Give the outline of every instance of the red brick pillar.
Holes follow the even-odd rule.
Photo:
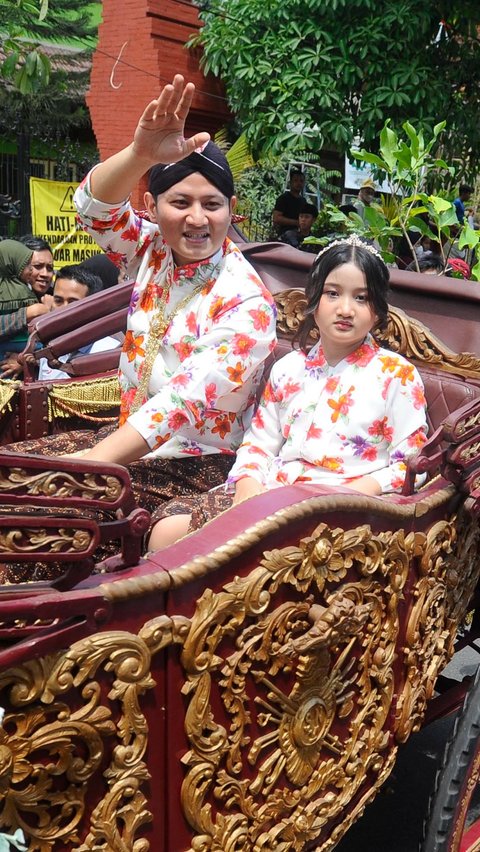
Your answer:
[[[143,109],[165,83],[171,81],[173,73],[181,73],[196,84],[197,90],[187,126],[188,135],[205,129],[213,135],[230,117],[220,82],[212,77],[205,78],[199,69],[199,54],[188,50],[184,44],[199,27],[197,8],[183,0],[124,0],[103,0],[103,19],[100,25],[98,46],[93,57],[91,80],[87,99],[101,160],[105,159],[130,143],[139,117]],[[133,205],[139,209],[143,208],[143,197],[147,180],[143,180],[132,196]]]

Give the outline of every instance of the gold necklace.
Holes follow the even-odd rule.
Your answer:
[[[171,288],[164,287],[156,306],[156,313],[149,326],[149,334],[141,376],[130,410],[131,415],[141,407],[146,396],[155,360],[158,354],[159,345],[175,316],[197,295],[203,290],[207,282],[204,280],[181,300],[167,317],[165,312],[167,299]]]

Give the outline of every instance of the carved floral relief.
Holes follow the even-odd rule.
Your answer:
[[[333,848],[335,832],[331,834],[332,819],[341,818],[347,804],[358,794],[358,808],[349,811],[349,823],[392,769],[395,753],[388,724],[394,687],[395,643],[399,632],[398,605],[412,559],[420,557],[424,541],[420,534],[404,536],[403,532],[373,534],[368,526],[345,532],[322,524],[298,545],[268,552],[248,577],[235,579],[217,594],[207,590],[199,600],[181,656],[187,676],[184,692],[189,701],[185,723],[190,749],[184,760],[187,770],[182,792],[183,810],[194,831],[191,850],[302,850],[330,824],[318,849]],[[368,795],[364,787],[367,772],[370,777]]]
[[[297,852],[315,841],[320,852],[332,849],[392,770],[398,745],[420,723],[437,674],[452,652],[453,640],[479,575],[478,531],[467,516],[436,522],[428,532],[374,531],[366,525],[347,531],[321,523],[297,544],[264,552],[247,576],[236,577],[217,592],[207,588],[197,602],[192,617],[159,615],[142,625],[137,634],[108,630],[76,643],[68,650],[0,673],[0,688],[9,708],[0,731],[0,830],[23,830],[32,852],[55,852],[66,847],[79,852],[147,852],[150,848],[146,825],[164,819],[160,804],[148,801],[147,724],[142,704],[144,695],[155,686],[151,675],[152,657],[173,643],[180,644],[185,703],[184,727],[188,745],[183,760],[185,773],[179,806],[192,831],[191,850],[218,852]]]

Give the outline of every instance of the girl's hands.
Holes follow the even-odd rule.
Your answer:
[[[149,164],[177,162],[190,154],[197,148],[207,143],[210,137],[206,132],[199,133],[188,139],[184,139],[184,128],[195,90],[194,83],[185,83],[182,75],[176,74],[172,83],[165,86],[157,99],[151,101],[141,116],[134,135],[133,150],[136,157]]]
[[[256,495],[262,493],[267,489],[264,486],[252,477],[245,476],[236,482],[235,493],[232,505],[235,505]]]

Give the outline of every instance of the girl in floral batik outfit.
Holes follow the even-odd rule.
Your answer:
[[[274,364],[254,419],[237,453],[236,461],[229,475],[225,493],[208,497],[209,507],[204,518],[263,491],[286,484],[301,483],[346,487],[371,496],[401,490],[405,476],[407,457],[417,452],[426,440],[427,427],[423,386],[418,372],[406,359],[379,346],[370,334],[375,324],[384,325],[387,317],[388,269],[375,249],[354,236],[335,241],[320,252],[312,268],[306,290],[307,304],[305,317],[297,337],[298,347]],[[166,516],[154,527],[150,541],[151,550],[165,546],[187,531],[190,519],[188,502],[175,501],[165,509]],[[316,325],[321,339],[309,349],[308,340]],[[202,517],[201,511],[194,505],[194,518]]]

